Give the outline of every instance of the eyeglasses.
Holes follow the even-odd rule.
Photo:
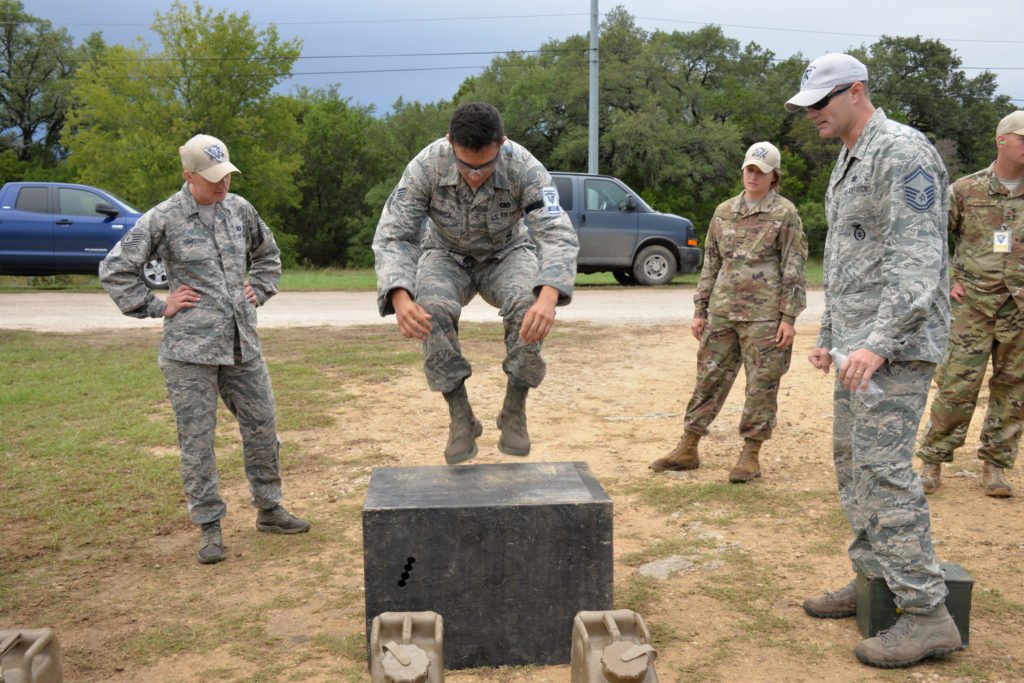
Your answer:
[[[831,92],[814,104],[808,105],[807,109],[819,111],[827,107],[832,99],[852,88],[854,84],[852,83]]]
[[[470,164],[461,159],[452,152],[457,165],[472,174],[480,174],[496,165],[501,153],[500,149],[493,159],[483,164],[476,166]]]

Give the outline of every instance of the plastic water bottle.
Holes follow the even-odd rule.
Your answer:
[[[869,408],[874,407],[884,397],[884,391],[873,379],[868,381],[866,389],[859,389],[860,380],[853,393]],[[836,348],[832,348],[829,353],[835,364],[837,377],[843,364],[848,356]]]

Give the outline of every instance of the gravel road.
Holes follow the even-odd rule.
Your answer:
[[[105,293],[28,292],[24,293],[0,293],[0,329],[14,329],[47,332],[71,332],[102,329],[126,329],[160,325],[159,319],[140,320],[123,316]],[[618,288],[581,288],[576,291],[572,304],[558,309],[558,320],[629,325],[643,324],[688,323],[693,313],[693,287],[643,288],[622,287]],[[259,325],[265,328],[275,327],[344,326],[375,324],[394,324],[394,317],[382,318],[377,313],[375,292],[282,292],[259,310]],[[471,322],[498,321],[497,311],[477,297],[463,311],[462,320]],[[817,324],[825,307],[822,289],[808,291],[808,306],[798,320],[798,324]]]

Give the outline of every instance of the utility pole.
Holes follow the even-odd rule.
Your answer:
[[[599,43],[598,30],[599,23],[598,0],[591,0],[590,56],[589,65],[589,113],[588,136],[588,173],[596,175],[599,171],[599,148],[598,141],[599,119],[599,82],[598,78],[599,68],[599,56],[598,47]]]

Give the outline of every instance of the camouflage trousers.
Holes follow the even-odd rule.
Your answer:
[[[703,436],[720,411],[736,378],[742,361],[746,377],[745,401],[739,427],[741,437],[762,441],[770,439],[776,421],[778,392],[781,377],[789,370],[792,350],[777,348],[775,338],[780,321],[738,322],[711,318],[707,324],[700,343],[696,384],[686,410],[683,429]]]
[[[537,256],[531,248],[515,249],[502,259],[479,262],[469,259],[465,265],[443,250],[425,250],[419,260],[416,280],[417,302],[431,314],[432,330],[423,345],[425,359],[424,368],[429,387],[434,391],[451,392],[473,373],[471,366],[463,355],[458,334],[461,311],[477,293],[489,304],[496,307],[503,321],[506,352],[503,369],[510,381],[518,386],[535,387],[543,381],[547,366],[541,355],[541,343],[524,344],[518,336],[525,313],[537,299],[532,291],[538,268]]]
[[[924,409],[935,364],[921,361],[891,362],[881,367],[872,377],[884,391],[883,399],[871,408],[836,381],[834,391],[833,452],[841,506],[855,534],[848,551],[854,567],[879,565],[899,608],[912,613],[927,613],[944,601],[947,591],[934,551],[930,534],[930,514],[921,482],[912,465],[915,437]]]
[[[250,486],[253,507],[270,509],[280,503],[282,491],[279,469],[279,442],[276,430],[275,402],[269,376],[264,358],[260,356],[250,361],[233,365],[211,365],[187,363],[161,358],[159,364],[164,374],[169,396],[176,418],[179,441],[182,476],[191,520],[198,525],[217,520],[226,515],[226,504],[218,490],[219,481],[214,450],[218,394],[238,421],[243,444],[244,469]]]
[[[953,462],[953,452],[964,444],[990,357],[993,373],[989,382],[988,407],[981,433],[978,457],[1002,468],[1013,468],[1017,456],[1024,420],[1024,314],[1011,296],[993,318],[968,305],[954,303],[953,318],[949,343],[943,363],[936,375],[937,392],[931,406],[929,423],[917,455],[924,461],[932,463]]]

